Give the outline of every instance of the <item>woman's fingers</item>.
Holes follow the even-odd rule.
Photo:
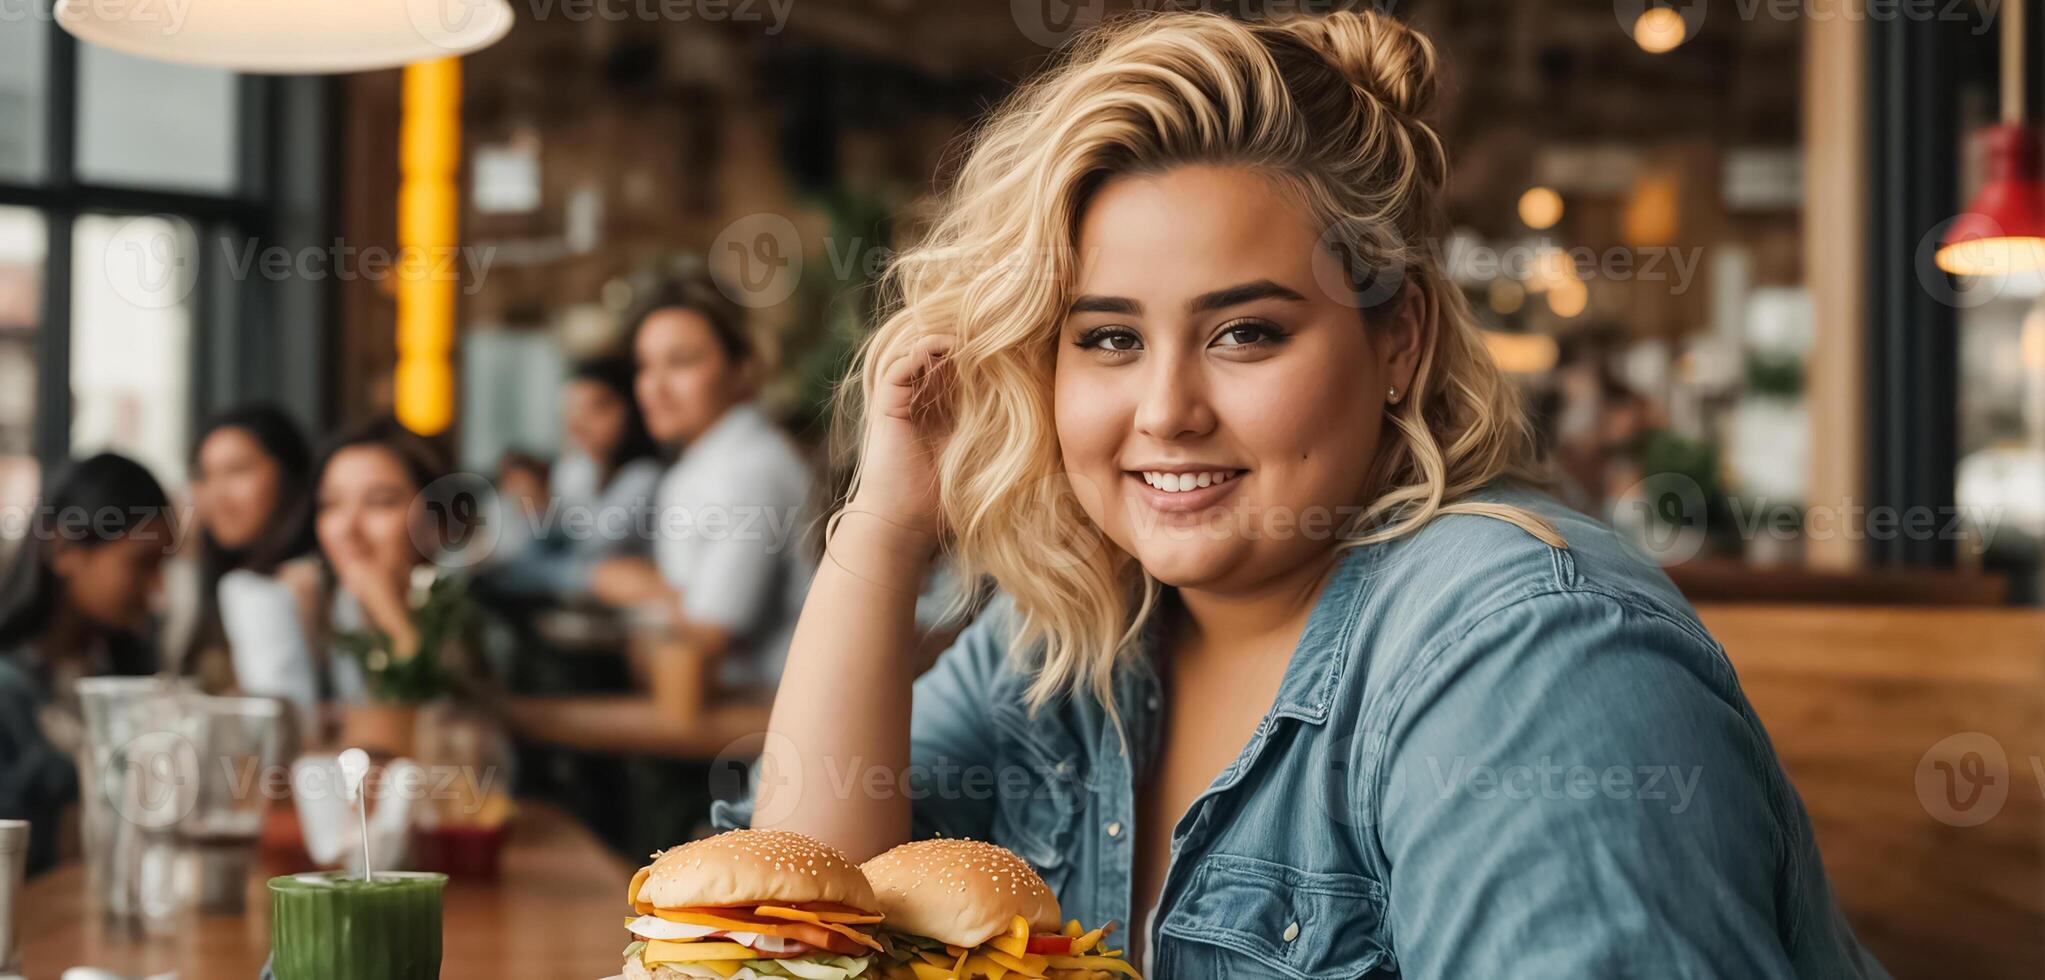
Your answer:
[[[885,413],[895,417],[906,418],[928,398],[931,386],[925,384],[942,365],[954,346],[955,340],[947,335],[925,335],[892,358],[883,370],[877,400]]]

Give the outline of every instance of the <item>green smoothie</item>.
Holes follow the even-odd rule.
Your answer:
[[[438,873],[378,872],[372,882],[337,872],[276,877],[270,880],[274,973],[276,980],[438,980],[442,947],[442,893],[447,877]]]

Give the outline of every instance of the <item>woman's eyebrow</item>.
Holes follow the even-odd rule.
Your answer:
[[[1091,313],[1104,313],[1126,315],[1140,315],[1142,311],[1141,304],[1129,298],[1092,295],[1083,295],[1074,300],[1068,314]]]
[[[1289,288],[1267,279],[1250,282],[1203,294],[1193,299],[1188,305],[1189,312],[1198,313],[1212,311],[1263,299],[1277,299],[1302,303],[1306,297]]]
[[[1199,295],[1188,303],[1188,310],[1195,313],[1206,312],[1264,299],[1276,299],[1303,303],[1306,298],[1296,291],[1268,279],[1245,283]],[[1092,295],[1081,295],[1072,304],[1068,313],[1103,313],[1127,315],[1141,315],[1142,305],[1129,298]]]

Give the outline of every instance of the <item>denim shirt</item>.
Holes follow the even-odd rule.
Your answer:
[[[1272,705],[1247,744],[1173,827],[1170,866],[1147,935],[1153,976],[1175,980],[1244,977],[1580,978],[1617,977],[1835,978],[1887,976],[1854,938],[1832,899],[1806,815],[1721,650],[1668,579],[1603,526],[1533,491],[1498,488],[1480,496],[1521,506],[1550,520],[1569,542],[1558,550],[1501,520],[1475,515],[1443,515],[1406,539],[1347,550],[1316,603]],[[1031,714],[1023,703],[1028,677],[1009,654],[1010,610],[997,602],[915,686],[912,755],[917,833],[990,839],[1023,855],[1056,891],[1068,919],[1131,924],[1140,778],[1157,751],[1163,695],[1146,653],[1120,674],[1117,704],[1130,736],[1128,750],[1099,703],[1073,698]],[[743,807],[719,807],[723,824],[744,819]]]

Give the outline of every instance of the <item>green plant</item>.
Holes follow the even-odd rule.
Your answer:
[[[450,644],[461,642],[472,616],[466,581],[452,576],[441,576],[433,581],[423,601],[413,611],[413,621],[419,635],[419,649],[409,657],[398,656],[389,637],[376,630],[344,631],[334,638],[337,649],[360,662],[371,697],[379,702],[417,705],[455,694],[460,685],[456,673],[448,668],[444,654]]]

